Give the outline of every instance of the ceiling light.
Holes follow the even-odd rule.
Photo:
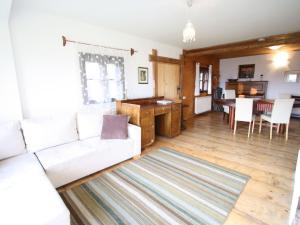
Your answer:
[[[190,43],[195,41],[195,37],[196,33],[195,29],[192,23],[190,22],[192,21],[188,21],[183,30],[183,42],[186,43]],[[192,6],[192,0],[187,0],[187,4],[190,9]]]
[[[273,65],[276,67],[274,68],[279,68],[286,67],[289,63],[289,56],[287,52],[278,52],[278,53],[274,55],[273,60]]]
[[[189,43],[195,41],[195,30],[193,24],[189,21],[188,21],[183,31],[183,42],[185,43]]]
[[[277,50],[281,48],[283,46],[281,45],[277,45],[273,46],[269,46],[268,48],[272,50]]]

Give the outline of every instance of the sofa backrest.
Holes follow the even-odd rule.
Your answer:
[[[8,122],[0,125],[0,160],[14,156],[24,153],[26,153],[25,145],[22,133],[21,131],[21,127],[19,122]]]
[[[87,110],[81,111],[77,113],[77,127],[80,141],[88,138],[100,136],[101,135],[103,119],[103,115],[108,115],[115,114],[115,111],[110,109],[95,109],[91,110]]]
[[[61,116],[44,118],[34,119],[26,119],[21,122],[27,150],[30,152],[35,152],[47,148],[63,144],[72,142],[78,140],[78,137],[76,125],[76,115],[68,116]]]

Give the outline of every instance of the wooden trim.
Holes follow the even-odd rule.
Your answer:
[[[154,80],[155,86],[154,84],[154,89],[153,93],[154,93],[153,97],[157,97],[158,95],[158,63],[162,63],[175,64],[180,66],[179,82],[180,88],[179,98],[181,99],[182,95],[182,88],[183,72],[184,58],[181,54],[180,59],[176,59],[160,56],[158,56],[158,53],[156,49],[152,49],[152,54],[149,55],[149,61],[152,62],[153,68],[153,74]]]
[[[199,95],[194,95],[194,98],[203,97],[208,97],[213,95],[211,94],[201,94]]]
[[[161,56],[157,56],[157,52],[156,51],[156,55],[152,53],[152,55],[149,55],[149,61],[152,62],[170,63],[171,64],[181,64],[181,60],[177,59],[170,58]]]
[[[179,83],[180,89],[179,98],[182,99],[183,95],[183,83],[184,67],[184,55],[182,55],[184,54],[180,55],[180,79]]]
[[[278,35],[275,35],[258,39],[254,39],[238,42],[219,45],[203,48],[194,49],[190,50],[186,50],[186,56],[192,56],[211,55],[226,54],[224,53],[239,51],[247,51],[262,48],[266,48],[270,46],[277,45],[297,44],[300,43],[300,32],[296,32],[292,33]]]
[[[158,85],[158,65],[157,61],[152,61],[153,69],[154,85],[155,83],[154,88],[154,92],[153,90],[154,96],[155,97],[159,96],[158,95],[158,87],[157,89]],[[156,57],[157,57],[157,51],[156,49],[152,49],[152,55]]]

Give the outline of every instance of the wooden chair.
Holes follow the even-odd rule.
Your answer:
[[[224,99],[234,99],[236,98],[236,94],[235,90],[224,90]],[[223,106],[224,110],[223,119],[225,116],[225,114],[229,114],[229,106]]]
[[[236,98],[235,113],[235,119],[234,130],[234,134],[236,134],[237,125],[237,121],[249,122],[248,135],[248,139],[250,136],[251,124],[252,122],[252,134],[254,130],[255,120],[255,115],[253,115],[253,99],[249,98]]]
[[[262,121],[263,120],[268,121],[270,124],[270,141],[272,138],[272,134],[273,124],[277,124],[277,133],[279,133],[279,128],[281,124],[285,124],[286,126],[286,140],[288,140],[288,135],[289,123],[293,106],[295,99],[276,99],[274,103],[271,115],[267,115],[263,114],[260,116],[260,120],[259,133],[261,133]]]

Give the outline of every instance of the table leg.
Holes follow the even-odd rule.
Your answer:
[[[235,113],[235,107],[229,106],[229,124],[231,129],[234,129]]]

